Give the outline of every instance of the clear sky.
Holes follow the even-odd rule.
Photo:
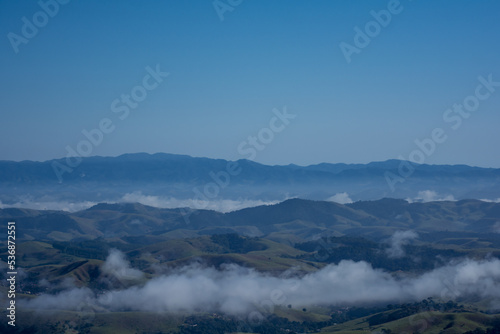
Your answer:
[[[0,88],[0,160],[45,160],[67,156],[67,147],[92,155],[114,156],[134,152],[163,152],[228,159],[250,158],[265,164],[312,164],[322,162],[363,163],[401,157],[407,159],[416,150],[424,151],[425,162],[436,164],[464,164],[500,168],[500,84],[483,84],[488,81],[500,82],[500,1],[441,1],[421,0],[381,1],[239,0],[201,1],[60,0],[29,1],[0,0],[1,65]],[[280,120],[273,111],[283,113],[284,108],[296,118]],[[454,111],[448,109],[465,102],[470,110]],[[93,133],[94,145],[82,134],[83,129]],[[428,145],[420,150],[414,140],[424,140]],[[102,139],[95,130],[104,121]],[[120,100],[131,93],[138,100]],[[158,68],[163,76],[150,76]],[[436,138],[431,140],[434,129],[440,129]]]

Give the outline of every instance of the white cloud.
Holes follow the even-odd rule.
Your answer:
[[[346,192],[342,192],[344,193],[338,193],[328,198],[327,201],[335,202],[341,204],[348,204],[353,203],[353,200],[350,198],[348,193]]]
[[[493,232],[495,233],[499,233],[500,235],[500,221],[497,221],[493,226]]]
[[[417,196],[414,201],[424,202],[441,201],[455,201],[455,199],[453,195],[440,195],[436,192],[431,190],[425,190],[423,191],[419,191]],[[414,202],[410,200],[409,200],[409,202]]]
[[[10,204],[0,202],[0,209],[11,208],[20,208],[40,210],[60,210],[64,211],[73,212],[84,210],[89,208],[97,204],[97,202],[87,201],[70,202],[66,201],[42,201],[44,200],[39,201],[32,199],[26,198],[28,199],[21,199],[14,203]]]
[[[221,212],[229,212],[239,210],[245,208],[258,206],[276,204],[283,200],[265,201],[261,200],[239,199],[223,199],[209,200],[179,199],[171,197],[165,197],[150,195],[145,195],[139,191],[128,193],[118,199],[110,200],[103,200],[100,202],[112,203],[129,202],[142,204],[159,208],[181,208],[188,207],[192,209],[202,209],[213,210]],[[71,212],[81,211],[89,208],[99,203],[90,201],[78,201],[72,202],[66,201],[48,200],[43,198],[37,199],[30,197],[18,198],[16,202],[9,204],[0,202],[0,209],[9,208],[21,208],[41,210],[61,210]]]
[[[163,197],[151,195],[145,195],[138,191],[136,192],[125,194],[121,199],[122,202],[135,202],[159,208],[179,208],[188,207],[192,209],[202,209],[219,211],[224,213],[239,210],[245,208],[258,206],[275,204],[281,202],[281,200],[269,201],[242,199],[227,199],[205,200],[184,199],[180,199],[169,197]]]
[[[500,203],[500,198],[496,198],[498,199],[481,199],[481,201],[495,203]]]
[[[109,254],[106,260],[101,269],[104,274],[110,275],[119,280],[138,280],[144,277],[142,272],[136,269],[131,268],[130,264],[123,253],[116,249],[112,249]]]
[[[407,244],[412,240],[418,238],[418,234],[416,232],[409,230],[405,231],[397,231],[391,236],[390,243],[390,247],[386,249],[387,255],[391,258],[400,258],[405,256],[405,252],[403,246]]]
[[[373,269],[371,265],[363,261],[357,262],[345,260],[336,265],[329,265],[318,271],[299,277],[291,273],[279,277],[275,277],[235,265],[228,265],[219,270],[203,267],[198,264],[183,267],[168,275],[164,275],[151,279],[144,284],[97,294],[86,288],[73,289],[54,295],[45,294],[31,300],[23,302],[23,306],[33,308],[78,309],[84,304],[87,308],[117,311],[129,310],[163,312],[188,312],[213,311],[231,314],[240,314],[261,308],[265,305],[286,305],[290,304],[294,307],[305,307],[313,305],[360,305],[416,301],[429,297],[440,297],[446,300],[460,298],[487,298],[497,305],[500,299],[500,260],[494,259],[479,261],[466,259],[414,277],[398,278],[383,270]]]

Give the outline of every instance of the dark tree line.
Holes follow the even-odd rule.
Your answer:
[[[305,260],[337,264],[342,260],[365,261],[369,263],[375,268],[379,268],[391,271],[421,271],[434,269],[437,261],[445,262],[449,259],[463,256],[464,255],[453,250],[445,249],[438,249],[422,246],[407,245],[403,246],[404,252],[404,256],[398,258],[390,257],[387,253],[388,245],[383,243],[379,243],[366,239],[358,237],[331,237],[318,240],[295,244],[295,248],[311,253],[296,257]]]

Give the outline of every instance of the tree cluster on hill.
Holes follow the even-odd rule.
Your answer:
[[[495,320],[492,327],[485,330],[478,328],[472,331],[469,331],[463,334],[500,334],[500,319]]]
[[[109,249],[116,248],[122,251],[127,251],[136,247],[127,244],[115,242],[110,242],[100,238],[97,239],[81,241],[63,242],[58,241],[52,242],[52,246],[56,249],[60,250],[62,253],[84,258],[91,259],[105,260],[109,253]]]
[[[211,241],[223,247],[225,253],[247,253],[253,251],[265,250],[266,246],[262,243],[258,241],[258,238],[253,238],[243,237],[235,233],[231,233],[227,234],[216,234],[211,236]]]
[[[444,262],[450,259],[463,256],[464,255],[454,250],[444,249],[439,249],[422,246],[408,245],[402,246],[404,250],[404,255],[398,258],[390,257],[386,251],[389,246],[383,243],[379,243],[360,237],[331,237],[318,240],[295,244],[295,248],[311,253],[299,256],[297,258],[311,261],[315,261],[338,264],[341,260],[365,261],[369,263],[375,268],[381,268],[390,271],[415,271],[430,270],[436,267],[437,261]]]

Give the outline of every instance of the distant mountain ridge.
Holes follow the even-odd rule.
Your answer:
[[[206,158],[164,153],[149,154],[145,153],[136,153],[134,154],[125,154],[115,157],[107,157],[95,156],[83,158],[73,172],[64,174],[64,181],[98,181],[121,180],[125,178],[137,181],[146,180],[158,180],[179,182],[190,181],[199,178],[209,180],[206,176],[210,171],[223,171],[229,160]],[[297,179],[304,178],[327,178],[348,171],[345,176],[363,175],[362,171],[397,171],[402,161],[394,159],[364,164],[324,163],[305,166],[291,165],[266,165],[244,159],[235,162],[248,172],[240,176],[244,181],[263,173],[274,173],[275,181],[281,181],[292,175]],[[6,183],[13,182],[25,183],[40,182],[58,182],[53,166],[54,161],[65,165],[66,158],[49,160],[44,162],[28,161],[0,161],[0,182]],[[440,173],[463,174],[468,173],[487,176],[500,176],[500,169],[466,166],[468,165],[437,165],[419,164],[414,176],[424,176],[428,173]],[[285,175],[280,177],[281,172]]]
[[[269,166],[246,160],[232,162],[221,159],[200,158],[183,155],[160,153],[154,154],[139,153],[110,157],[95,157],[82,158],[81,162],[64,172],[59,180],[54,166],[67,166],[66,158],[42,162],[26,161],[0,161],[0,200],[4,203],[13,202],[15,196],[21,197],[28,195],[36,199],[41,196],[47,196],[52,200],[59,200],[63,195],[65,199],[78,200],[102,201],[120,198],[125,194],[136,191],[158,196],[168,196],[178,198],[194,198],[193,188],[198,187],[201,193],[208,184],[219,187],[215,196],[206,195],[207,199],[220,198],[247,198],[272,200],[296,197],[315,199],[325,199],[338,193],[346,193],[354,200],[378,199],[383,197],[414,198],[419,192],[430,190],[442,195],[450,195],[457,199],[473,198],[482,199],[500,199],[500,169],[475,167],[460,165],[417,165],[397,160],[390,160],[365,164],[323,163],[309,166],[285,165]],[[228,175],[229,165],[238,173]],[[406,172],[408,167],[412,168],[411,173]],[[102,197],[97,198],[98,192]]]

